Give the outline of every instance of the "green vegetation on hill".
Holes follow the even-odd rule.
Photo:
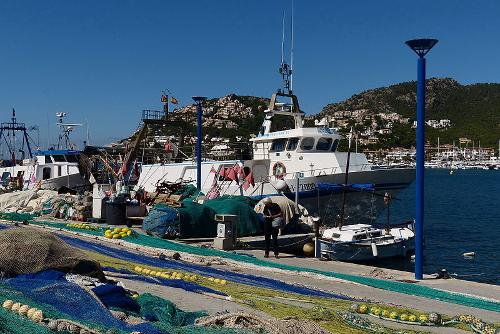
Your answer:
[[[461,137],[465,137],[480,143],[484,147],[496,147],[500,136],[500,83],[481,83],[469,85],[462,85],[450,78],[432,78],[426,81],[426,120],[432,119],[436,120],[445,119],[451,120],[451,127],[436,129],[426,126],[426,139],[432,144],[436,145],[438,136],[442,144],[451,143]],[[317,115],[313,115],[314,119],[320,119],[325,116],[332,116],[338,111],[351,111],[365,109],[380,126],[388,122],[380,118],[379,113],[397,113],[410,119],[408,124],[394,122],[391,134],[377,134],[378,143],[362,147],[372,149],[398,147],[411,147],[415,145],[415,131],[411,126],[416,117],[416,82],[411,81],[365,91],[355,95],[341,102],[329,104]],[[204,127],[204,136],[232,138],[239,136],[248,138],[260,131],[269,99],[259,97],[231,95],[220,99],[216,98],[208,100],[204,103],[204,108],[212,107],[210,115],[205,115],[204,120],[210,118],[221,119],[220,111],[228,105],[220,102],[225,99],[231,103],[236,101],[246,108],[250,107],[251,112],[243,114],[236,112],[223,117],[226,121],[230,121],[237,125],[236,129],[224,126],[212,126]],[[171,116],[175,121],[156,128],[150,135],[195,135],[196,127],[194,109],[185,112],[188,106],[174,112]],[[370,119],[359,123],[349,118],[347,127],[340,129],[339,133],[346,134],[351,126],[359,133],[367,129],[371,123]],[[280,116],[273,123],[273,131],[293,126],[293,119]],[[313,119],[307,118],[305,126],[314,126]]]
[[[451,143],[461,137],[465,137],[477,142],[481,141],[481,146],[495,146],[500,138],[500,83],[484,83],[469,85],[462,85],[452,79],[433,78],[426,81],[427,92],[426,97],[426,120],[433,119],[450,119],[452,123],[451,127],[443,129],[436,129],[426,126],[426,139],[435,145],[438,137],[442,143]],[[373,114],[395,112],[409,118],[413,122],[416,117],[416,82],[412,81],[366,91],[355,95],[344,101],[327,105],[316,118],[326,115],[332,115],[335,111],[367,109]],[[414,132],[409,125],[394,126],[392,135],[380,136],[380,146],[397,145],[401,143],[403,147],[414,145]]]

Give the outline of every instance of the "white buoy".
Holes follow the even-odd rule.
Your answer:
[[[377,246],[375,242],[373,242],[371,243],[372,253],[374,257],[377,257],[378,255],[378,250]]]
[[[3,307],[6,309],[10,310],[12,307],[14,303],[12,300],[5,300],[3,304]]]

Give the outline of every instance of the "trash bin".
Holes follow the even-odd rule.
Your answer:
[[[111,225],[125,225],[126,223],[126,208],[125,203],[121,202],[117,202],[110,201],[106,202],[106,222]]]

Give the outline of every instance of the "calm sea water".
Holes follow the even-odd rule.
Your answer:
[[[452,274],[456,274],[457,278],[500,285],[500,171],[478,170],[459,170],[450,175],[448,170],[432,169],[426,169],[425,175],[424,256],[424,273],[429,274],[445,268]],[[403,190],[396,196],[402,201],[393,201],[390,208],[392,221],[396,223],[415,218],[415,183],[409,187]],[[387,261],[379,266],[413,271],[413,263],[407,259]],[[475,258],[471,259],[464,258],[462,253],[472,251],[476,253]],[[387,220],[386,211],[378,217],[377,222],[382,224]]]

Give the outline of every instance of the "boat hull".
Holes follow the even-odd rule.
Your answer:
[[[414,239],[409,240],[399,240],[394,242],[381,245],[377,245],[377,256],[374,255],[371,243],[337,243],[325,240],[320,240],[321,251],[322,257],[332,260],[348,262],[365,262],[388,258],[405,257],[414,250]]]
[[[207,194],[213,192],[214,183],[218,196],[225,195],[244,195],[258,200],[268,196],[284,195],[293,200],[298,195],[299,203],[305,207],[311,215],[321,216],[325,225],[332,226],[341,209],[341,203],[342,191],[319,190],[318,184],[343,184],[345,180],[345,172],[326,174],[316,171],[306,173],[300,178],[289,178],[279,179],[264,172],[261,176],[255,176],[255,186],[251,186],[246,189],[241,181],[221,180],[211,170],[218,170],[222,167],[230,167],[240,161],[203,161],[202,166],[202,193]],[[349,171],[348,184],[372,184],[375,191],[383,193],[387,191],[394,196],[400,190],[408,186],[415,179],[415,168],[390,168],[388,169],[370,169]],[[161,181],[175,182],[180,180],[189,181],[196,186],[196,165],[192,163],[176,163],[178,164],[152,165],[143,165],[138,185],[150,193],[156,191],[156,185]],[[348,191],[346,197],[346,215],[352,221],[363,223],[372,223],[374,219],[384,208],[383,196],[373,196],[373,191]]]

